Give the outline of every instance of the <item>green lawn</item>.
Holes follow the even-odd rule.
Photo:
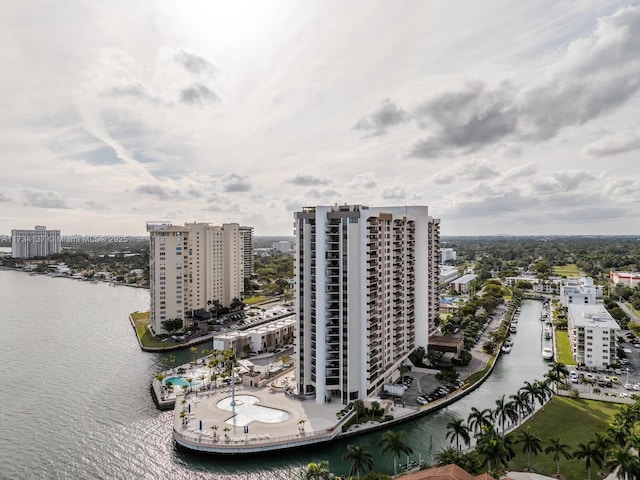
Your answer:
[[[263,302],[268,299],[266,296],[252,296],[250,297],[244,298],[243,301],[246,305],[253,305],[258,303]]]
[[[572,354],[568,335],[568,331],[562,331],[556,330],[555,332],[557,361],[566,364],[575,364]]]
[[[543,453],[545,448],[550,445],[550,438],[560,437],[560,442],[569,445],[568,450],[572,453],[576,451],[579,443],[585,443],[592,439],[595,433],[605,430],[620,407],[619,404],[561,397],[556,397],[544,407],[544,411],[540,411],[522,427],[531,426],[531,432],[541,439],[543,452],[530,457],[532,470],[543,475],[552,476],[556,474],[556,464],[553,460],[553,455]],[[586,470],[584,460],[580,459],[566,460],[561,456],[560,469],[561,475],[566,479],[586,479]],[[515,450],[517,455],[509,464],[509,469],[515,471],[523,471],[527,465],[527,454],[523,453],[521,444],[515,444]],[[592,469],[592,478],[597,478],[596,473],[601,469],[593,464]],[[509,434],[515,441],[518,437],[519,429]]]
[[[131,317],[135,325],[136,332],[143,346],[150,348],[161,348],[175,345],[180,342],[162,342],[161,339],[154,337],[148,333],[147,325],[150,323],[150,312],[133,312]]]
[[[554,275],[563,276],[568,278],[573,277],[580,277],[580,271],[576,264],[566,264],[568,265],[557,266],[553,266],[552,269]]]

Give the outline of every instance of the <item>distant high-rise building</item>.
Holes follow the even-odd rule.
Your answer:
[[[147,230],[150,234],[150,276],[151,302],[151,326],[155,334],[166,333],[161,322],[172,319],[182,319],[184,327],[189,327],[191,315],[196,311],[210,308],[215,301],[219,302],[223,306],[229,306],[235,298],[241,299],[244,286],[245,234],[241,234],[241,227],[237,224],[225,224],[216,227],[206,223],[187,223],[183,226],[175,226],[168,222],[147,222]]]
[[[297,386],[300,394],[315,395],[316,403],[323,403],[333,398],[344,404],[381,392],[385,383],[391,383],[398,375],[398,369],[415,347],[428,347],[430,301],[434,298],[430,290],[434,280],[437,289],[438,275],[430,271],[438,265],[438,247],[429,245],[439,237],[439,221],[429,217],[427,206],[385,207],[369,207],[357,205],[307,207],[295,214],[296,245],[295,258],[297,315]]]
[[[244,251],[244,277],[250,277],[254,272],[254,267],[253,246],[252,241],[253,231],[253,227],[244,226],[240,226],[240,234],[242,239]]]
[[[442,248],[440,251],[440,261],[441,263],[445,263],[447,261],[456,260],[457,255],[456,251],[452,248]]]
[[[24,258],[45,257],[51,254],[60,253],[62,244],[60,230],[47,230],[45,226],[35,226],[34,230],[11,230],[12,250],[12,258]]]
[[[290,253],[291,251],[291,242],[282,240],[283,241],[277,241],[272,243],[272,247],[273,249],[282,253]]]

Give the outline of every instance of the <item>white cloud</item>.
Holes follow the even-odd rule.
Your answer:
[[[447,2],[347,2],[338,9],[326,2],[229,2],[223,6],[202,2],[179,7],[168,2],[79,2],[72,0],[49,5],[7,4],[0,19],[0,54],[10,66],[0,77],[0,145],[3,155],[0,202],[11,206],[0,219],[0,234],[20,224],[47,224],[71,233],[145,234],[145,220],[171,217],[173,221],[253,222],[256,234],[290,234],[293,211],[312,204],[355,203],[367,205],[426,204],[431,214],[442,219],[442,234],[537,233],[640,233],[638,138],[640,65],[640,6],[617,0],[602,3],[544,0],[514,4],[500,0],[468,3],[465,16]]]

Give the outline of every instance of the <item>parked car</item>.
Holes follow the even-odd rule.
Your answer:
[[[427,404],[428,402],[426,398],[421,396],[419,398],[418,396],[416,400],[418,404],[423,405]]]

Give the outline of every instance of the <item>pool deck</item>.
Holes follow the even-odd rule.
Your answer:
[[[286,395],[283,390],[274,390],[268,387],[261,388],[244,386],[240,386],[235,389],[236,395],[251,395],[258,398],[257,406],[275,408],[286,411],[290,416],[287,420],[277,423],[266,423],[255,420],[248,424],[249,433],[245,434],[243,425],[234,426],[224,422],[232,417],[232,412],[218,407],[219,401],[232,396],[232,388],[228,387],[205,392],[191,393],[185,397],[179,394],[174,411],[174,437],[177,443],[187,448],[206,452],[227,454],[250,453],[300,446],[332,440],[341,430],[338,426],[346,420],[339,422],[336,415],[344,406],[338,403],[316,404],[313,400],[303,401],[293,399]],[[185,417],[189,421],[185,423],[180,415],[184,408],[186,412]],[[218,426],[217,431],[211,430],[212,426]],[[202,420],[202,430],[198,429]]]

